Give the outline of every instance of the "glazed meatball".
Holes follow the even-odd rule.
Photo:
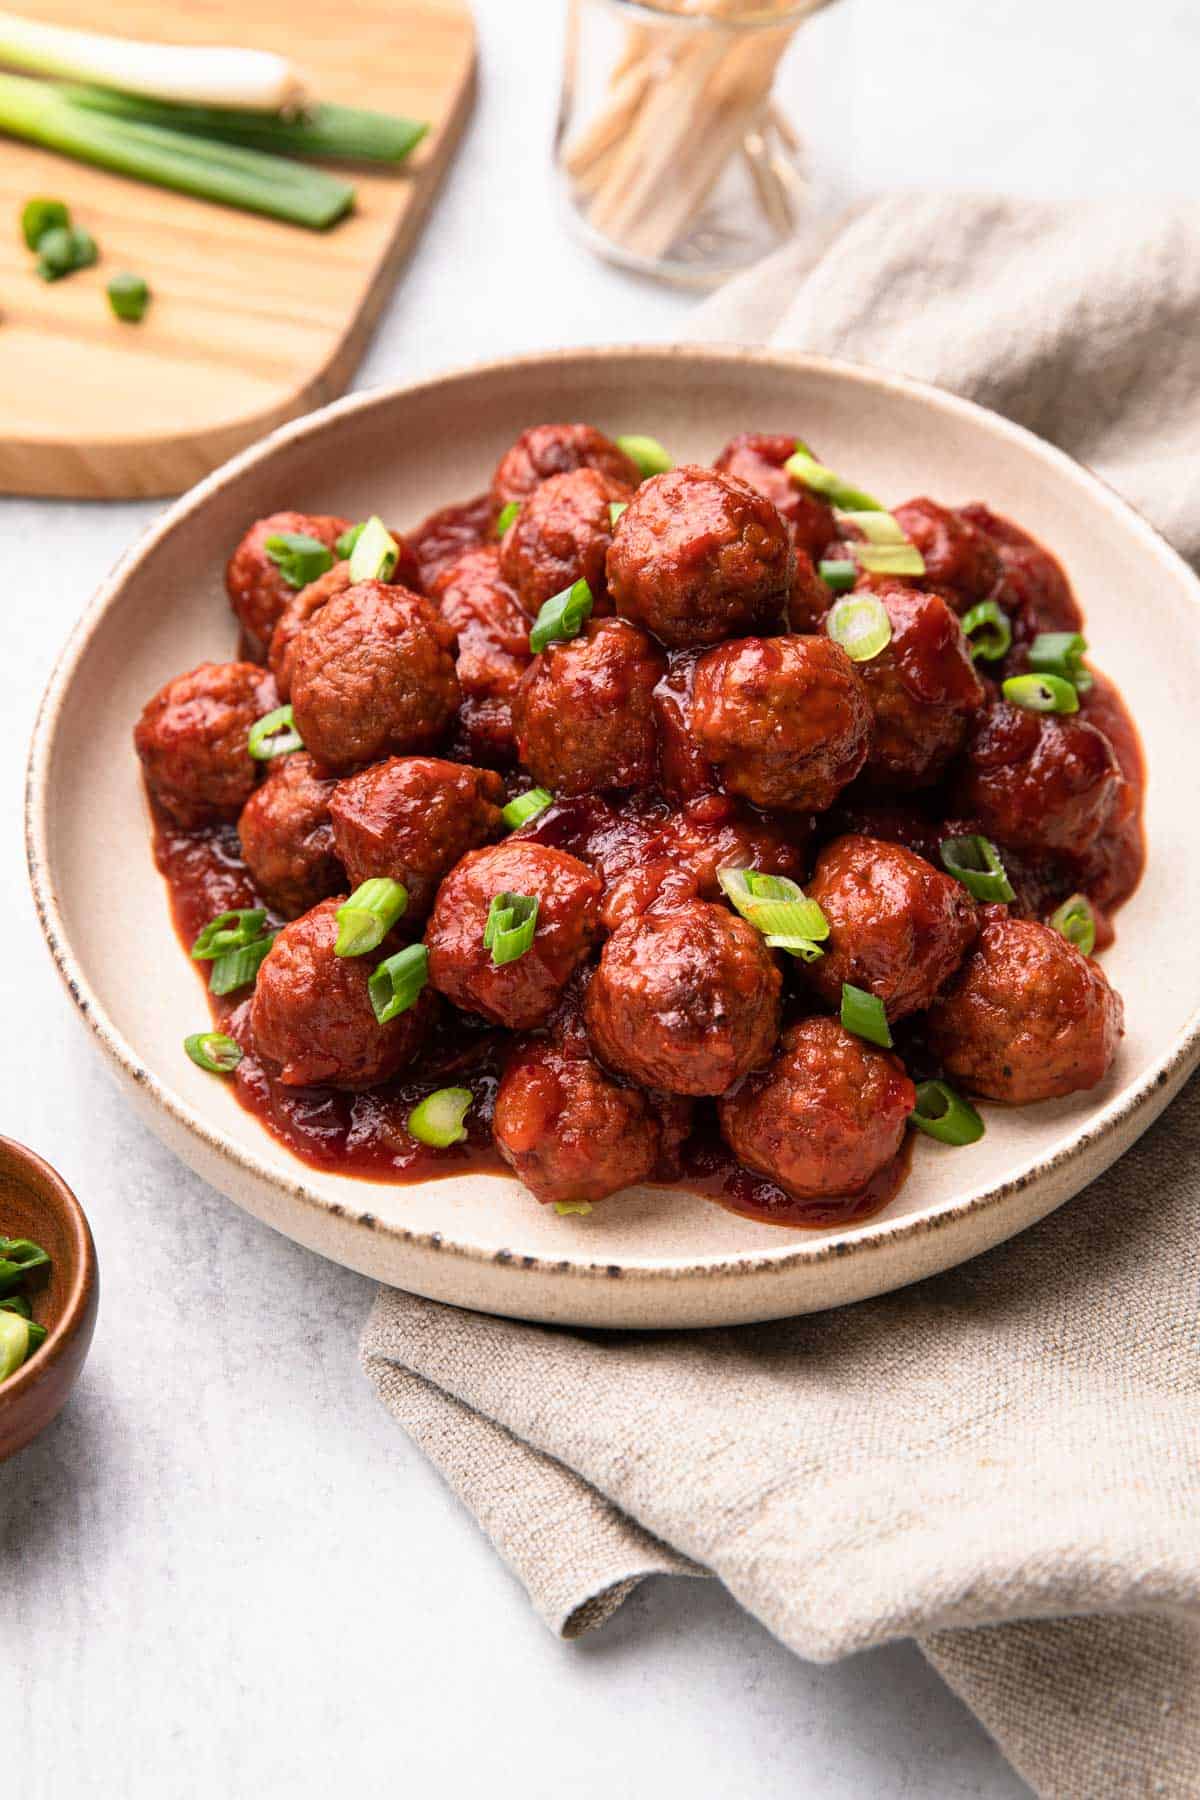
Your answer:
[[[325,574],[296,593],[285,605],[277,620],[271,639],[268,661],[281,701],[290,700],[292,665],[296,640],[303,629],[328,601],[352,586],[347,559],[338,562]]]
[[[855,666],[840,647],[826,638],[795,636],[769,639],[747,638],[711,649],[696,665],[691,724],[700,752],[718,768],[724,787],[759,806],[790,811],[822,811],[861,770],[868,754],[873,719],[865,687]]]
[[[486,761],[508,763],[515,759],[516,747],[511,716],[511,697],[532,659],[528,643],[530,624],[516,594],[500,573],[498,545],[488,544],[466,552],[445,566],[431,588],[431,595],[443,616],[458,635],[456,670],[463,699],[462,717],[471,752]]]
[[[1002,599],[1003,567],[995,545],[987,535],[962,514],[922,496],[894,508],[894,517],[921,553],[925,564],[924,583],[951,591],[961,612],[987,597]]]
[[[591,620],[579,637],[552,645],[534,660],[514,696],[512,710],[520,760],[537,782],[566,797],[603,788],[646,787],[654,781],[658,766],[653,692],[666,667],[664,656],[646,635],[622,619]]]
[[[324,1085],[354,1090],[369,1088],[388,1080],[413,1061],[426,1035],[432,1011],[431,997],[425,993],[416,1005],[384,1025],[378,1024],[367,988],[371,972],[397,945],[388,939],[376,955],[338,958],[333,951],[338,935],[336,912],[342,900],[331,897],[282,929],[260,967],[250,1011],[250,1024],[258,1054],[278,1068],[279,1079],[288,1086]]]
[[[1038,922],[998,916],[988,920],[956,980],[928,1013],[929,1043],[950,1079],[978,1095],[1016,1105],[1062,1097],[1095,1086],[1110,1068],[1123,1027],[1123,1006],[1099,967],[1053,929]]]
[[[667,669],[657,685],[653,695],[659,750],[659,780],[662,790],[671,800],[682,803],[712,791],[718,787],[717,772],[701,751],[692,727],[692,711],[696,667],[704,652],[700,649],[675,650],[669,654]]]
[[[516,590],[528,615],[535,616],[544,602],[581,579],[586,579],[594,599],[603,609],[606,593],[605,563],[613,532],[610,505],[631,500],[633,489],[588,467],[546,479],[526,500],[502,540],[500,559],[502,575]]]
[[[867,777],[878,786],[908,789],[933,784],[964,745],[971,717],[982,708],[986,696],[955,614],[942,597],[892,580],[874,587],[874,594],[887,612],[892,631],[891,640],[877,656],[855,665],[865,685],[874,719],[866,768]]]
[[[275,759],[266,777],[244,806],[238,824],[242,854],[259,895],[276,911],[292,919],[345,887],[345,877],[335,852],[329,802],[336,784],[317,775],[311,758],[302,751]]]
[[[252,724],[276,706],[276,692],[269,674],[253,663],[226,664],[205,663],[167,683],[144,707],[134,731],[134,742],[151,795],[178,825],[189,828],[236,818],[255,787],[259,770],[246,749]]]
[[[1033,631],[1079,631],[1083,626],[1083,615],[1059,562],[1040,544],[1012,522],[992,512],[987,506],[977,503],[960,508],[959,518],[987,536],[1000,561],[1005,592],[997,597],[1007,609],[1017,611],[1029,621]]]
[[[226,568],[226,587],[231,606],[241,625],[246,649],[256,660],[265,661],[277,619],[297,590],[286,581],[279,567],[266,552],[266,540],[275,535],[300,534],[312,537],[332,551],[339,536],[348,529],[351,521],[338,517],[283,511],[256,521],[238,544]]]
[[[899,1060],[846,1031],[836,1020],[822,1017],[803,1020],[785,1029],[774,1061],[763,1073],[752,1076],[736,1093],[718,1104],[722,1134],[738,1159],[800,1200],[852,1195],[861,1191],[897,1154],[917,1095]]]
[[[641,479],[637,465],[611,440],[591,426],[581,424],[540,425],[524,431],[502,458],[493,476],[491,491],[493,505],[496,510],[513,501],[524,502],[543,481],[578,469],[591,469],[628,488],[636,487]]]
[[[806,820],[797,820],[789,834],[760,815],[751,814],[730,797],[716,794],[699,798],[668,818],[633,854],[623,857],[606,884],[601,919],[609,930],[649,910],[663,911],[696,898],[720,900],[719,871],[726,868],[752,869],[800,880],[805,872],[804,847],[808,836]]]
[[[293,652],[291,687],[295,725],[312,756],[330,770],[341,772],[388,754],[422,750],[437,743],[453,717],[460,698],[453,659],[454,631],[428,601],[399,587],[369,581],[349,588],[325,605],[297,637]]]
[[[752,925],[721,906],[697,900],[669,912],[630,919],[608,939],[585,999],[585,1017],[591,1042],[602,1061],[645,1086],[685,1095],[719,1095],[767,1060],[778,1033],[782,979],[774,957]]]
[[[969,739],[956,784],[956,802],[963,813],[978,820],[981,831],[1002,843],[1030,850],[1082,856],[1107,825],[1123,782],[1116,756],[1107,735],[1075,715],[1040,714],[998,702],[981,715]]]
[[[969,893],[956,881],[902,846],[862,836],[844,836],[823,849],[805,891],[821,906],[831,930],[821,959],[803,967],[808,982],[829,1006],[837,1007],[844,981],[878,996],[892,1021],[926,1008],[962,962],[979,929],[975,908]]]
[[[794,573],[794,555],[786,526],[770,501],[738,479],[696,466],[684,466],[645,481],[617,523],[607,561],[608,586],[616,611],[671,646],[714,643],[754,631],[769,631],[781,628]]]
[[[511,840],[468,853],[442,882],[426,932],[431,983],[458,1007],[515,1030],[528,1030],[546,1021],[572,973],[587,955],[596,936],[601,885],[599,877],[572,855],[540,844]],[[539,905],[534,940],[529,949],[512,962],[496,966],[483,940],[493,898],[506,892],[538,899]]]
[[[833,592],[821,578],[807,554],[798,548],[796,552],[796,565],[787,610],[789,628],[795,633],[810,634],[821,631],[834,597]]]
[[[783,466],[799,447],[800,440],[795,435],[743,433],[733,437],[714,462],[717,469],[740,479],[772,502],[789,527],[797,549],[815,559],[838,534],[833,511],[826,500],[788,475]]]
[[[352,887],[372,878],[385,877],[402,883],[409,893],[405,922],[422,922],[430,911],[439,882],[467,852],[499,836],[504,828],[500,810],[504,795],[502,779],[493,772],[432,758],[391,758],[337,783],[330,808],[334,841]]]

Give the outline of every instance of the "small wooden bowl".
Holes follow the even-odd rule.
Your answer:
[[[93,1335],[99,1296],[98,1265],[91,1231],[77,1199],[61,1177],[36,1154],[16,1142],[0,1137],[0,1236],[28,1237],[42,1246],[52,1259],[48,1281],[29,1294],[34,1319],[47,1328],[48,1335],[39,1349],[16,1374],[0,1384],[0,1462],[15,1454],[51,1423],[65,1404],[86,1358]]]

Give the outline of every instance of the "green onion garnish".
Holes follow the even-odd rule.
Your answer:
[[[22,209],[21,228],[25,243],[31,251],[37,251],[42,236],[52,229],[70,227],[69,209],[61,200],[40,197],[29,200]]]
[[[378,965],[369,978],[368,992],[378,1024],[386,1024],[415,1005],[426,985],[428,977],[428,952],[424,944],[408,945]]]
[[[879,512],[883,510],[881,503],[869,494],[854,487],[833,471],[816,460],[806,449],[799,448],[784,464],[785,472],[797,483],[825,497],[834,506],[853,511]]]
[[[1054,675],[1025,674],[1007,678],[1002,685],[1003,698],[1021,709],[1046,714],[1071,714],[1079,711],[1078,691],[1071,681]]]
[[[916,1086],[916,1105],[909,1117],[909,1122],[929,1136],[945,1144],[961,1146],[976,1142],[984,1135],[985,1126],[977,1110],[942,1080],[928,1080]]]
[[[41,1246],[26,1238],[0,1238],[0,1295],[6,1296],[11,1294],[23,1283],[38,1272],[49,1268],[51,1260],[48,1254]]]
[[[862,533],[864,542],[856,539],[849,545],[859,567],[874,574],[917,576],[925,573],[925,564],[920,552],[910,541],[894,516],[883,510],[862,510],[838,509],[836,516],[840,525],[857,527]]]
[[[296,589],[301,589],[325,574],[333,565],[333,553],[325,544],[307,534],[289,532],[270,535],[264,542],[265,553],[279,569],[283,580]]]
[[[581,579],[548,600],[541,607],[529,636],[530,651],[535,654],[544,651],[551,643],[570,640],[578,635],[592,611],[594,603],[590,587],[586,580]]]
[[[228,1035],[215,1031],[189,1035],[184,1041],[185,1051],[192,1061],[207,1072],[219,1074],[228,1074],[234,1071],[242,1059],[243,1053],[235,1041]]]
[[[409,896],[404,884],[388,878],[372,878],[361,884],[337,910],[338,935],[335,945],[335,955],[342,958],[359,956],[376,949],[406,910]]]
[[[34,1321],[32,1317],[32,1310],[28,1299],[23,1293],[15,1293],[0,1301],[0,1314],[9,1313],[18,1317],[26,1323],[28,1334],[28,1347],[25,1360],[43,1343],[47,1335],[47,1329]]]
[[[401,116],[327,103],[289,112],[245,110],[236,106],[179,104],[147,95],[90,87],[68,89],[71,102],[84,108],[196,136],[287,156],[394,162],[403,160],[428,131],[428,124]]]
[[[1092,674],[1083,666],[1083,657],[1087,649],[1087,643],[1081,634],[1074,632],[1038,633],[1029,649],[1029,666],[1035,673],[1046,676],[1055,676],[1072,684],[1078,692],[1086,692],[1093,684]]]
[[[190,953],[194,960],[212,960],[252,943],[262,935],[266,917],[265,908],[227,910],[210,920],[193,942]]]
[[[559,1201],[554,1203],[554,1209],[557,1215],[562,1216],[576,1215],[585,1216],[590,1214],[593,1209],[591,1202],[581,1201]]]
[[[839,644],[854,662],[867,662],[878,656],[891,640],[892,632],[890,619],[882,603],[871,594],[840,598],[834,603],[826,617],[825,623],[827,634]]]
[[[335,542],[335,555],[338,561],[349,559],[355,546],[365,527],[366,521],[361,521],[350,526],[338,536]]]
[[[852,589],[857,578],[857,566],[853,561],[840,559],[819,561],[818,568],[819,577],[832,591],[841,593]]]
[[[126,322],[140,322],[144,316],[150,301],[150,289],[143,277],[127,272],[116,274],[108,283],[106,291],[111,309],[117,318]]]
[[[749,869],[724,868],[718,871],[718,882],[727,897],[741,916],[763,934],[768,947],[782,949],[808,963],[824,954],[818,945],[829,937],[829,925],[819,905],[805,895],[800,887],[788,878]]]
[[[38,243],[37,273],[47,282],[52,282],[83,268],[93,265],[98,259],[97,245],[91,234],[80,226],[57,226],[44,231]]]
[[[217,996],[229,994],[255,981],[260,967],[271,948],[276,934],[270,931],[250,943],[220,956],[213,962],[209,982],[210,992]]]
[[[364,524],[351,550],[349,575],[352,583],[356,583],[374,580],[386,583],[394,572],[399,556],[399,546],[389,533],[379,517],[373,515]]]
[[[303,748],[303,742],[294,724],[292,705],[288,704],[275,709],[259,719],[251,729],[247,742],[248,755],[255,761],[268,761]]]
[[[492,898],[483,938],[484,947],[490,949],[493,966],[502,966],[518,959],[529,950],[534,940],[539,907],[539,897],[505,892]]]
[[[939,848],[941,860],[946,871],[963,885],[978,901],[1010,903],[1015,896],[998,849],[989,839],[978,834],[942,839]]]
[[[18,1293],[0,1300],[0,1312],[9,1311],[17,1313],[27,1320],[31,1320],[32,1314],[30,1303],[25,1295]]]
[[[1063,902],[1051,915],[1049,922],[1052,927],[1086,956],[1090,956],[1094,950],[1096,939],[1096,924],[1093,909],[1084,894],[1076,893]]]
[[[649,436],[631,434],[616,437],[617,446],[637,467],[643,480],[655,474],[668,472],[675,467],[674,460],[658,440]]]
[[[417,1140],[433,1147],[444,1148],[466,1140],[468,1134],[465,1124],[466,1115],[474,1100],[469,1089],[452,1087],[438,1090],[429,1095],[409,1112],[406,1122],[407,1131]]]
[[[0,1382],[5,1381],[17,1371],[25,1362],[30,1350],[29,1322],[18,1313],[0,1313]]]
[[[510,501],[500,509],[495,524],[495,535],[502,538],[516,518],[522,508],[519,501]]]
[[[542,787],[534,787],[513,799],[502,808],[502,818],[509,828],[515,830],[527,823],[554,803],[554,795]]]
[[[967,639],[972,657],[995,662],[1005,656],[1012,645],[1012,631],[1009,618],[994,600],[985,600],[971,607],[961,618],[961,628]]]
[[[614,528],[628,506],[629,502],[610,502],[609,506],[610,526]]]
[[[893,1041],[883,1002],[877,996],[843,981],[840,1015],[843,1028],[882,1048],[892,1048]]]

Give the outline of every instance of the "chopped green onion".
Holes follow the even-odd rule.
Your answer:
[[[985,600],[971,607],[961,618],[961,628],[967,639],[972,657],[996,662],[1006,655],[1012,644],[1012,631],[1009,618],[994,600]]]
[[[178,104],[162,99],[92,87],[68,89],[72,103],[106,114],[287,157],[292,156],[397,163],[405,159],[427,133],[429,124],[398,115],[325,103],[286,113],[245,109],[232,106]]]
[[[792,934],[766,933],[764,937],[764,944],[769,948],[782,950],[807,963],[813,963],[825,955],[819,944],[811,939]]]
[[[883,604],[871,594],[842,597],[834,603],[825,619],[826,633],[839,644],[854,662],[872,661],[886,648],[892,637],[891,621]]]
[[[9,1311],[17,1313],[28,1321],[32,1319],[32,1311],[30,1303],[27,1297],[19,1292],[1,1300],[0,1301],[0,1312]]]
[[[843,1027],[863,1039],[884,1048],[892,1047],[893,1042],[883,1002],[876,996],[849,983],[843,982],[840,1015]]]
[[[1027,674],[1007,678],[1002,685],[1003,698],[1017,707],[1039,713],[1054,714],[1072,714],[1079,710],[1078,694],[1073,682],[1057,676]]]
[[[8,1295],[12,1293],[32,1276],[49,1268],[51,1260],[48,1254],[41,1246],[26,1238],[0,1238],[0,1295]]]
[[[248,736],[247,747],[249,756],[255,761],[268,761],[303,748],[303,742],[294,724],[292,705],[288,704],[273,710],[256,721]]]
[[[925,573],[924,559],[893,515],[879,508],[877,502],[869,509],[838,508],[836,516],[840,525],[858,528],[863,538],[851,540],[849,547],[859,568],[875,574],[917,576]]]
[[[741,916],[762,933],[769,947],[782,949],[810,963],[823,954],[818,945],[829,936],[830,928],[821,908],[791,879],[750,869],[725,868],[717,871],[718,884]]]
[[[185,1051],[192,1061],[205,1071],[218,1074],[228,1074],[234,1071],[242,1059],[243,1053],[235,1041],[228,1035],[215,1031],[189,1035],[184,1041]]]
[[[260,967],[274,943],[276,933],[269,932],[250,943],[220,956],[213,962],[209,982],[210,992],[217,996],[223,996],[255,982]]]
[[[484,948],[490,949],[493,966],[502,966],[518,959],[529,950],[534,940],[539,908],[539,897],[505,892],[492,898],[483,938]]]
[[[964,1146],[978,1141],[985,1133],[984,1123],[976,1109],[942,1080],[928,1080],[916,1086],[917,1105],[909,1116],[910,1123],[932,1138],[949,1145]]]
[[[835,592],[846,592],[854,587],[858,571],[856,563],[849,560],[836,559],[821,561],[818,565],[818,573],[821,580]]]
[[[1084,895],[1076,893],[1063,902],[1051,915],[1049,922],[1054,929],[1086,956],[1090,956],[1094,951],[1096,939],[1096,922],[1092,907]]]
[[[592,611],[594,603],[591,590],[586,580],[581,579],[545,602],[540,609],[529,637],[530,651],[535,654],[544,651],[551,643],[570,640],[579,634]]]
[[[380,963],[369,978],[368,991],[376,1019],[380,1025],[386,1024],[415,1005],[426,985],[428,977],[428,951],[423,943],[408,945]]]
[[[591,1202],[581,1201],[559,1201],[554,1203],[554,1209],[557,1215],[562,1216],[576,1215],[585,1216],[590,1214],[593,1209]]]
[[[614,528],[628,506],[629,502],[610,502],[609,506],[610,526]]]
[[[125,322],[140,322],[145,315],[151,296],[149,287],[144,278],[135,274],[124,272],[116,275],[107,283],[106,291],[110,306],[115,316]]]
[[[336,911],[338,934],[334,953],[339,958],[356,957],[376,949],[408,908],[408,891],[402,883],[388,878],[372,878],[361,884]]]
[[[409,1112],[405,1127],[419,1142],[435,1147],[444,1148],[466,1140],[468,1134],[464,1121],[474,1099],[470,1089],[452,1087],[438,1090],[429,1095]]]
[[[869,494],[854,487],[834,472],[819,462],[805,449],[799,449],[784,463],[784,471],[797,483],[825,497],[834,506],[855,511],[879,512],[883,510],[879,501]]]
[[[630,434],[617,437],[615,441],[619,449],[635,463],[643,480],[655,474],[668,472],[675,467],[674,460],[658,440],[649,436]]]
[[[515,520],[521,509],[521,504],[517,501],[510,501],[503,506],[497,516],[495,524],[495,534],[498,538],[503,537]]]
[[[839,525],[857,527],[866,543],[878,546],[899,546],[909,542],[906,533],[891,513],[884,510],[856,510],[838,508],[834,514]]]
[[[554,803],[554,795],[542,787],[534,787],[507,803],[502,810],[502,818],[509,828],[515,830],[529,822]]]
[[[395,569],[399,556],[399,547],[378,516],[373,515],[365,523],[351,550],[349,575],[352,583],[371,581],[388,582]]]
[[[30,1351],[29,1322],[17,1313],[0,1313],[0,1382],[7,1380],[23,1365]]]
[[[335,543],[335,555],[339,561],[348,559],[351,555],[355,546],[365,527],[367,521],[361,521],[350,526],[340,534]]]
[[[70,227],[70,211],[61,200],[46,198],[35,198],[28,201],[22,209],[21,228],[25,243],[31,251],[36,251],[39,247],[41,237],[52,229]]]
[[[1086,692],[1093,684],[1092,674],[1083,666],[1083,658],[1088,645],[1081,634],[1073,632],[1048,632],[1037,634],[1029,649],[1029,667],[1039,675],[1058,677],[1071,683],[1078,692]]]
[[[283,579],[293,588],[300,589],[323,576],[333,565],[333,553],[325,544],[307,534],[289,532],[270,535],[264,542],[265,553],[278,568]]]
[[[213,960],[228,952],[237,950],[257,940],[262,934],[266,919],[265,908],[227,910],[210,920],[193,942],[190,953],[194,960]]]
[[[946,871],[964,886],[978,901],[1010,903],[1015,897],[999,852],[991,840],[979,835],[967,835],[941,840],[939,848],[941,860]]]
[[[52,282],[83,268],[93,265],[98,259],[97,245],[91,234],[80,226],[59,226],[45,231],[39,241],[38,250],[37,272],[44,281]]]
[[[925,574],[926,568],[923,557],[915,545],[907,543],[895,546],[886,545],[876,546],[868,544],[856,547],[856,556],[860,568],[871,574],[916,577]]]

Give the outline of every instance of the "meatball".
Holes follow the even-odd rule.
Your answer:
[[[585,1017],[591,1042],[602,1061],[646,1086],[687,1095],[719,1095],[769,1058],[779,1027],[782,979],[774,957],[752,925],[721,906],[697,900],[669,912],[630,919],[607,940],[585,1000]]]
[[[311,758],[302,751],[275,759],[266,778],[243,807],[238,826],[242,854],[258,893],[273,909],[291,919],[345,888],[345,878],[335,850],[329,807],[335,783],[317,775]]]
[[[649,1096],[636,1088],[618,1084],[585,1053],[573,1052],[560,1043],[531,1041],[518,1046],[507,1063],[497,1094],[493,1124],[495,1142],[504,1160],[542,1203],[589,1203],[654,1176],[664,1156],[664,1124]]]
[[[794,576],[794,556],[787,528],[772,503],[740,480],[697,466],[684,466],[645,481],[617,523],[607,561],[608,585],[616,611],[672,646],[710,643],[752,632],[780,629]]]
[[[894,509],[894,517],[924,557],[926,584],[951,590],[962,612],[980,600],[991,597],[1002,599],[1003,567],[995,545],[987,535],[962,514],[923,497],[909,501]]]
[[[595,789],[650,786],[657,774],[657,745],[653,693],[666,667],[665,658],[648,637],[623,619],[592,620],[579,637],[552,645],[534,660],[514,696],[512,710],[520,760],[538,782],[567,797]]]
[[[265,661],[277,619],[298,590],[285,580],[281,570],[266,551],[266,539],[279,534],[299,534],[309,536],[333,551],[339,536],[349,528],[350,521],[339,517],[282,511],[256,521],[236,547],[226,569],[226,587],[231,606],[241,626],[247,651],[257,660]]]
[[[420,579],[411,584],[416,592],[431,593],[433,583],[446,567],[466,552],[493,541],[495,511],[489,492],[464,503],[451,504],[432,513],[406,535],[417,563]]]
[[[338,933],[336,914],[341,899],[331,897],[282,929],[260,967],[250,1011],[250,1024],[257,1051],[267,1062],[279,1066],[279,1079],[288,1086],[325,1085],[355,1090],[379,1085],[413,1061],[426,1035],[432,1011],[432,998],[424,994],[415,1006],[383,1025],[377,1021],[368,991],[369,975],[396,946],[389,940],[372,956],[339,958],[333,953]]]
[[[601,917],[608,930],[649,910],[664,911],[693,899],[720,900],[719,871],[726,868],[753,869],[800,880],[805,872],[804,847],[807,836],[806,821],[796,821],[789,834],[761,816],[752,815],[727,795],[707,795],[688,804],[681,812],[671,815],[635,854],[624,856],[606,887]]]
[[[539,844],[511,840],[468,853],[442,882],[425,935],[432,985],[459,1007],[515,1030],[528,1030],[546,1021],[572,973],[587,955],[596,936],[601,885],[598,876],[570,854]],[[496,966],[483,940],[492,900],[505,892],[538,899],[535,936],[529,949],[512,962]]]
[[[303,629],[328,601],[352,586],[348,560],[342,559],[322,576],[299,591],[287,602],[277,620],[271,639],[268,661],[281,701],[290,700],[292,665],[296,640]]]
[[[892,627],[891,640],[878,655],[855,666],[866,687],[874,720],[866,774],[875,785],[907,789],[933,784],[963,746],[971,717],[984,705],[985,693],[957,618],[942,597],[891,580],[874,588],[874,596],[883,605]]]
[[[370,581],[352,586],[324,606],[298,636],[293,652],[291,687],[295,725],[311,754],[329,769],[341,772],[388,754],[422,750],[437,743],[450,723],[460,699],[453,658],[454,631],[428,601],[400,587]]]
[[[1123,783],[1114,749],[1104,732],[1075,715],[1041,714],[998,702],[981,715],[970,737],[956,783],[956,803],[963,813],[978,819],[981,831],[1002,843],[1025,849],[1082,856],[1107,825]]]
[[[501,543],[500,564],[504,579],[515,588],[528,615],[535,616],[544,602],[582,578],[587,581],[595,602],[603,603],[606,595],[605,561],[612,539],[611,503],[629,501],[634,489],[591,468],[582,468],[544,480],[523,504]]]
[[[872,720],[866,689],[855,666],[840,647],[824,637],[747,638],[711,649],[696,665],[691,724],[701,753],[718,768],[724,787],[760,806],[792,811],[822,811],[861,770],[868,754]]]
[[[523,432],[501,459],[493,476],[491,490],[493,505],[498,509],[513,501],[524,502],[542,482],[577,469],[591,469],[628,488],[636,487],[641,479],[638,467],[616,444],[593,427],[582,424],[553,424],[533,427]]]
[[[984,925],[975,948],[952,985],[928,1012],[929,1046],[940,1059],[949,1078],[976,1094],[1016,1105],[1062,1097],[1095,1086],[1110,1069],[1123,1026],[1123,1005],[1098,966],[1051,928],[1038,922],[995,916]]]
[[[825,619],[834,598],[832,591],[821,578],[807,554],[798,548],[796,552],[796,565],[787,610],[788,622],[792,632],[807,634],[818,632],[823,629]]]
[[[833,511],[827,500],[788,475],[783,466],[796,451],[801,441],[795,435],[744,433],[736,435],[717,456],[714,467],[741,480],[771,501],[790,528],[795,547],[815,559],[838,534]]]
[[[770,1068],[750,1078],[737,1093],[719,1103],[720,1125],[726,1141],[742,1164],[769,1177],[792,1196],[804,1200],[858,1194],[898,1153],[916,1092],[897,1057],[863,1042],[829,1017],[801,1019],[786,1029]]]
[[[1002,604],[1025,616],[1034,631],[1080,631],[1084,617],[1059,562],[1040,544],[1012,522],[991,512],[987,506],[976,503],[961,508],[958,517],[988,537],[999,559],[1002,570],[1005,593],[998,597]]]
[[[844,981],[878,996],[892,1021],[926,1008],[958,967],[978,932],[977,912],[967,891],[956,881],[900,845],[852,834],[835,840],[821,852],[806,891],[822,908],[831,930],[822,957],[803,969],[808,981],[827,1004],[837,1006]]]
[[[463,698],[463,717],[472,754],[506,763],[515,759],[516,748],[511,716],[511,697],[532,659],[528,642],[530,623],[515,593],[499,572],[500,547],[491,543],[466,552],[445,566],[430,589],[433,600],[458,637],[456,670]]]
[[[429,914],[439,882],[467,852],[500,835],[504,828],[500,810],[504,793],[502,779],[493,772],[431,758],[391,758],[337,783],[330,808],[334,841],[352,887],[372,878],[384,877],[403,883],[409,895],[405,921],[421,922]]]
[[[653,695],[659,748],[659,780],[663,791],[670,799],[681,803],[713,791],[718,784],[716,771],[701,752],[692,729],[692,708],[696,665],[704,653],[700,648],[670,652],[667,669]]]
[[[134,729],[134,742],[151,795],[175,821],[186,829],[236,818],[255,787],[259,769],[247,752],[247,739],[254,722],[277,705],[272,677],[254,663],[237,662],[228,664],[205,663],[167,683],[145,706]]]

